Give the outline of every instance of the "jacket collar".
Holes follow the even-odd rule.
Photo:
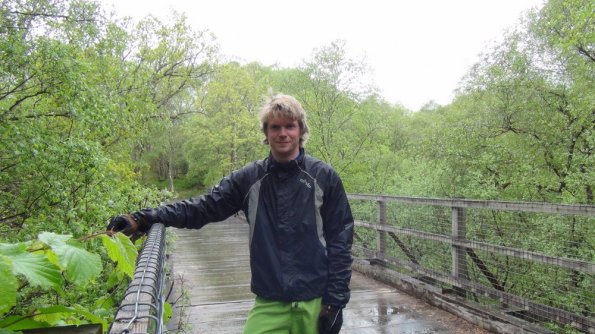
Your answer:
[[[287,172],[297,168],[302,165],[304,160],[305,152],[303,147],[301,147],[298,155],[295,159],[290,161],[286,163],[280,163],[275,160],[269,152],[267,171],[269,172],[278,171],[283,171]]]

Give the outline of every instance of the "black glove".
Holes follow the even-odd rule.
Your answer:
[[[321,311],[319,315],[318,326],[319,334],[338,334],[342,326],[343,320],[342,309],[338,308],[328,305],[322,305]]]
[[[132,215],[127,214],[121,215],[111,218],[109,223],[106,229],[108,231],[112,231],[113,233],[118,232],[122,232],[125,234],[130,235],[136,232],[138,228],[138,224]]]

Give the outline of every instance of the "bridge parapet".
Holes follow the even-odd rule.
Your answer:
[[[350,199],[356,222],[354,253],[357,259],[354,267],[363,260],[398,273],[392,277],[412,277],[438,290],[442,297],[448,296],[484,312],[487,317],[492,317],[521,328],[526,331],[546,332],[550,330],[557,331],[569,327],[588,333],[595,333],[593,306],[595,302],[592,291],[595,286],[593,254],[595,219],[595,207],[587,205],[563,205],[542,203],[423,198],[351,194]],[[509,327],[486,325],[489,329],[505,332],[514,330]],[[385,272],[374,271],[374,275],[384,276]],[[420,291],[419,296],[431,296]]]

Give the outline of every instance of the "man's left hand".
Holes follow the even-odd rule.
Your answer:
[[[341,308],[334,307],[330,305],[322,305],[322,308],[320,312],[319,317],[318,324],[319,334],[338,334],[342,326],[343,321],[342,310]]]

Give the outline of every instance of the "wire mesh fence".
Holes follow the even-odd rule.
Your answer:
[[[559,205],[540,203],[524,203],[429,199],[383,196],[351,195],[351,203],[356,222],[356,233],[354,245],[354,256],[367,259],[380,260],[393,270],[432,284],[446,291],[454,291],[469,302],[481,305],[487,309],[516,317],[533,326],[537,324],[546,330],[568,333],[577,332],[595,333],[594,318],[595,292],[595,207],[582,205]]]

